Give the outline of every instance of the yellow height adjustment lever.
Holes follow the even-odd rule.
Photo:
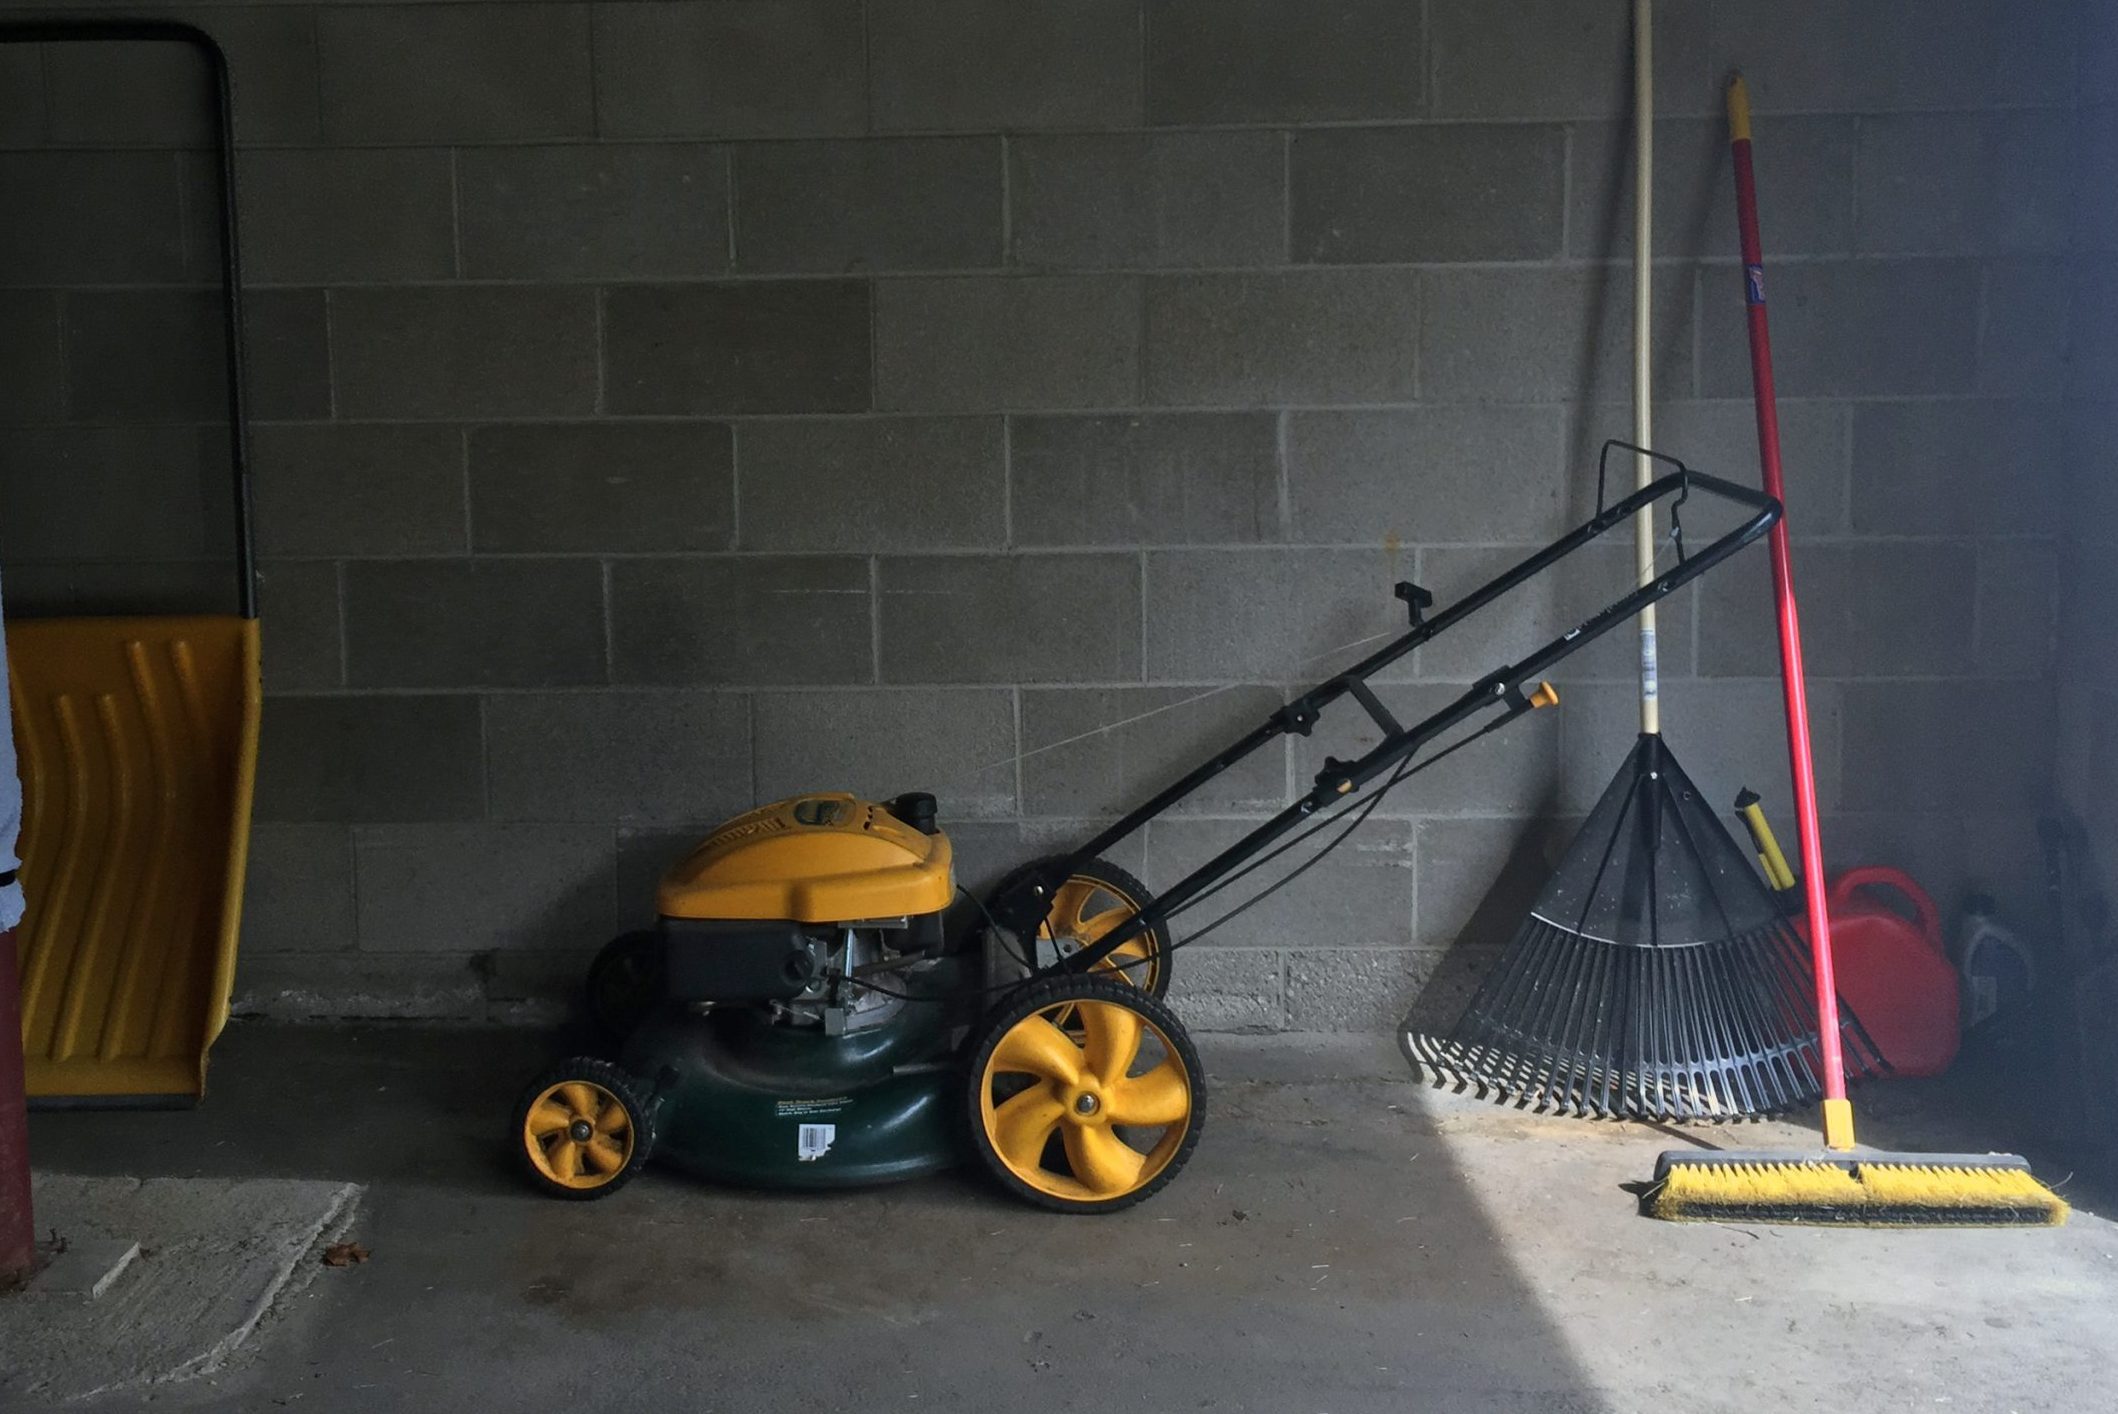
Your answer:
[[[1527,695],[1527,700],[1532,709],[1546,708],[1559,705],[1560,699],[1558,692],[1548,681],[1541,681],[1536,689]]]

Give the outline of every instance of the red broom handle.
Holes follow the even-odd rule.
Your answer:
[[[1770,530],[1769,541],[1799,847],[1817,991],[1819,1038],[1826,1101],[1845,1102],[1846,1087],[1827,903],[1797,607],[1792,580],[1787,523],[1785,515]],[[1763,490],[1784,502],[1781,454],[1758,223],[1747,92],[1739,75],[1731,82],[1728,100]],[[1834,1127],[1827,1111],[1827,1137]]]

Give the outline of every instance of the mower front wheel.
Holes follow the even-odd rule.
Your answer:
[[[653,1111],[637,1083],[622,1068],[598,1059],[579,1057],[555,1064],[530,1083],[517,1106],[510,1137],[530,1182],[549,1195],[577,1201],[605,1198],[630,1182],[647,1163],[656,1139]]]
[[[1031,1203],[1058,1212],[1100,1215],[1140,1203],[1168,1184],[1187,1162],[1203,1127],[1206,1099],[1202,1066],[1184,1026],[1167,1006],[1137,987],[1101,976],[1076,975],[1028,985],[994,1013],[970,1066],[969,1117],[974,1147],[990,1173],[1010,1192]]]

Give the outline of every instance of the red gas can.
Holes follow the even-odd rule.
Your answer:
[[[1898,869],[1873,866],[1847,870],[1832,882],[1827,897],[1838,990],[1897,1076],[1930,1076],[1944,1072],[1959,1050],[1959,982],[1947,955],[1938,908],[1918,884]],[[1909,919],[1875,896],[1883,887],[1897,892],[1909,903],[1915,916]],[[1807,925],[1797,926],[1807,942]]]

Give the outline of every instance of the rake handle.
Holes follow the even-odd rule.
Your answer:
[[[1769,531],[1770,563],[1778,622],[1780,656],[1801,871],[1808,883],[1805,896],[1815,975],[1827,1145],[1850,1149],[1852,1140],[1833,961],[1798,616],[1792,577],[1787,524],[1785,514]],[[1785,506],[1781,454],[1758,221],[1747,88],[1739,74],[1730,81],[1727,97],[1763,490]]]

